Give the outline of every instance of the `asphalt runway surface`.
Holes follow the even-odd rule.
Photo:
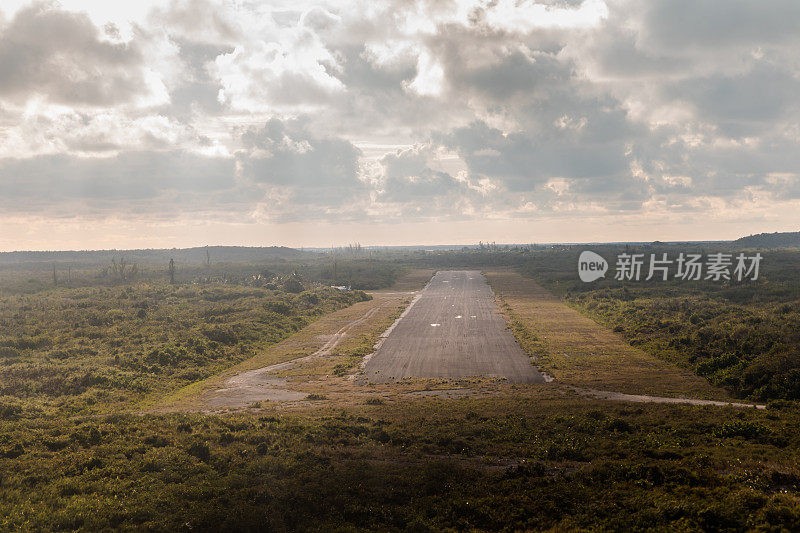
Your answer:
[[[406,378],[463,378],[480,376],[502,378],[517,383],[536,383],[545,381],[543,375],[536,370],[507,327],[505,319],[498,313],[490,287],[479,271],[439,271],[394,328],[374,355],[369,359],[364,368],[365,376],[372,382],[389,382]]]

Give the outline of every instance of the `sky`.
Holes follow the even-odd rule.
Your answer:
[[[236,245],[338,246],[354,242],[370,245],[517,243],[731,239],[750,233],[800,230],[800,3],[795,0],[663,0],[321,1],[196,0],[116,2],[84,0],[41,2],[5,0],[0,4],[0,251]]]

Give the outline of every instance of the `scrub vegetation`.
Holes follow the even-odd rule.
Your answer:
[[[800,399],[800,250],[779,250],[763,251],[759,280],[746,282],[679,281],[615,281],[612,277],[585,284],[577,279],[577,256],[585,246],[539,253],[519,267],[524,274],[533,278],[575,308],[623,337],[633,346],[704,377],[712,384],[723,387],[736,397],[757,400],[782,399]],[[640,246],[637,252],[676,255],[678,251],[692,250],[691,246]],[[611,259],[625,249],[618,247],[590,247]],[[697,252],[710,252],[711,248],[696,248]]]
[[[622,393],[723,400],[728,398],[725,391],[713,387],[705,380],[692,373],[626,342],[622,337],[569,307],[556,297],[531,280],[511,271],[487,271],[486,276],[502,303],[502,309],[509,318],[509,324],[520,344],[535,359],[534,363],[561,383],[581,387]]]
[[[640,530],[798,529],[800,522],[797,424],[800,414],[794,405],[764,411],[684,406],[627,405],[581,399],[541,387],[525,387],[485,398],[415,399],[314,406],[288,412],[272,407],[244,414],[224,416],[190,414],[52,418],[22,412],[0,420],[0,528],[7,530],[141,529],[162,530],[387,530],[392,531],[597,529]]]
[[[318,286],[291,292],[281,289],[256,288],[216,284],[179,286],[162,283],[73,289],[59,288],[32,295],[13,295],[0,298],[3,313],[0,319],[0,405],[12,406],[22,402],[48,411],[52,409],[62,412],[107,412],[154,394],[164,393],[219,372],[300,330],[321,315],[369,298],[364,292],[344,291]]]
[[[716,358],[669,346],[671,338],[693,337],[704,328],[731,336],[733,347],[745,346],[755,331],[786,331],[796,310],[795,251],[765,252],[763,284],[734,286],[666,283],[619,286],[610,279],[584,285],[574,279],[578,250],[488,247],[450,252],[405,251],[336,260],[336,271],[351,263],[352,286],[373,284],[390,289],[383,294],[333,289],[331,256],[244,263],[177,265],[175,283],[170,285],[166,267],[140,263],[133,279],[96,278],[97,264],[70,271],[72,279],[53,286],[51,271],[6,268],[0,284],[0,530],[314,530],[323,531],[670,530],[800,530],[800,408],[794,395],[769,389],[739,390],[699,364]],[[490,380],[414,380],[398,384],[370,384],[348,379],[381,334],[436,268],[482,267],[505,304],[510,327],[557,381],[540,385],[516,385]],[[304,399],[295,402],[261,401],[235,413],[204,413],[191,398],[231,373],[308,355],[345,325],[377,308],[327,355],[283,371],[282,377],[301,382]],[[565,383],[632,392],[719,398],[726,395],[715,382],[737,395],[769,398],[767,409],[624,403],[581,397]],[[753,345],[752,359],[734,350],[752,369],[753,361],[790,360],[792,337],[775,335],[773,344]],[[579,328],[587,346],[597,343],[609,351],[587,366],[568,348],[571,328]]]

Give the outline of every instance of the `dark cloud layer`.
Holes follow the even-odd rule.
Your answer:
[[[792,0],[755,1],[751,0],[652,0],[647,2],[644,18],[644,24],[652,41],[663,47],[685,49],[695,47],[725,49],[730,46],[745,45],[770,45],[796,41],[800,24],[800,4]]]
[[[429,147],[406,149],[385,155],[381,160],[381,164],[384,169],[381,196],[382,201],[420,204],[429,199],[458,197],[465,192],[465,184],[458,181],[446,172],[429,168],[430,152]]]

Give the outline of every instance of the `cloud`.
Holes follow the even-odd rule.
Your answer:
[[[765,2],[746,0],[654,0],[647,3],[647,8],[644,13],[643,24],[647,30],[648,40],[654,45],[665,48],[677,48],[685,51],[697,47],[701,48],[724,49],[733,46],[761,46],[797,41],[797,28],[800,23],[800,4],[791,0],[772,0]]]
[[[320,186],[336,188],[350,188],[361,183],[357,178],[359,150],[349,142],[341,139],[320,137],[312,135],[300,120],[283,122],[278,119],[272,119],[259,129],[250,129],[242,135],[243,150],[238,153],[243,169],[243,174],[257,182],[269,183],[279,185]]]
[[[498,0],[491,2],[487,2],[485,6],[476,7],[471,14],[474,22],[479,21],[489,27],[514,32],[527,33],[535,29],[544,27],[571,28],[591,27],[597,24],[608,15],[607,5],[601,0],[593,0],[561,2],[518,2],[510,0]]]
[[[698,119],[717,125],[721,132],[733,137],[757,134],[764,130],[773,128],[776,123],[797,117],[800,109],[797,97],[800,92],[800,82],[795,74],[780,66],[757,60],[746,72],[736,75],[712,74],[708,76],[685,79],[665,87],[663,92],[666,98],[685,101],[690,105]]]
[[[259,185],[265,192],[265,203],[261,210],[261,217],[287,219],[315,219],[338,212],[350,212],[355,204],[364,199],[368,193],[366,185],[359,177],[359,162],[360,150],[348,141],[338,138],[315,135],[306,128],[307,119],[284,121],[272,118],[261,128],[249,128],[241,137],[242,149],[235,153],[240,176],[246,181]]]
[[[75,105],[105,106],[129,102],[149,91],[148,83],[143,70],[145,59],[135,43],[117,42],[104,38],[86,15],[59,10],[49,4],[35,4],[17,12],[0,30],[0,97],[20,102],[38,95],[60,104]]]
[[[569,130],[557,133],[558,126],[554,126],[545,134],[536,135],[529,132],[504,132],[479,121],[440,137],[448,148],[456,150],[472,172],[478,175],[498,179],[511,191],[533,190],[539,185],[553,178],[591,179],[601,184],[608,178],[627,172],[629,167],[626,151],[626,144],[613,135],[608,140],[601,138],[592,138],[591,133]],[[576,129],[586,129],[585,123],[578,120]],[[571,119],[565,118],[562,123],[568,123]]]
[[[268,221],[330,220],[391,224],[401,220],[535,220],[541,217],[646,216],[650,213],[727,213],[756,197],[759,205],[798,198],[800,123],[799,7],[794,1],[698,0],[590,0],[418,2],[228,2],[220,0],[180,0],[160,5],[127,24],[40,3],[21,8],[0,23],[0,187],[8,196],[5,209],[62,212],[82,203],[86,216],[115,208],[152,215],[160,209]]]
[[[107,158],[81,158],[58,154],[21,159],[5,159],[0,162],[0,195],[4,211],[23,211],[41,214],[49,211],[61,215],[75,214],[88,207],[97,208],[103,216],[110,211],[116,213],[159,213],[176,215],[179,211],[211,210],[222,198],[219,194],[234,190],[236,186],[233,159],[203,157],[181,151],[164,152],[130,152]]]
[[[436,96],[441,95],[444,78],[444,72],[442,66],[437,63],[426,51],[419,53],[417,69],[417,73],[413,81],[406,86],[420,96]]]
[[[170,35],[180,40],[206,44],[232,44],[238,42],[242,37],[242,29],[236,19],[232,17],[229,11],[222,9],[218,3],[208,0],[172,0],[165,6],[157,5],[150,13],[148,18],[151,25],[167,28]]]
[[[267,22],[264,27],[253,28],[253,34],[243,40],[231,52],[217,56],[211,68],[221,87],[218,97],[220,101],[238,110],[273,110],[278,108],[307,110],[330,102],[333,95],[346,89],[337,76],[340,66],[336,57],[315,32],[316,28],[336,23],[336,16],[314,10],[292,27],[280,27],[273,23]]]
[[[399,150],[394,153],[387,154],[380,159],[382,169],[380,181],[380,200],[390,202],[412,202],[416,204],[441,197],[452,200],[467,191],[467,184],[456,179],[447,172],[430,168],[431,163],[435,160],[436,155],[431,145],[420,145],[409,149]]]

